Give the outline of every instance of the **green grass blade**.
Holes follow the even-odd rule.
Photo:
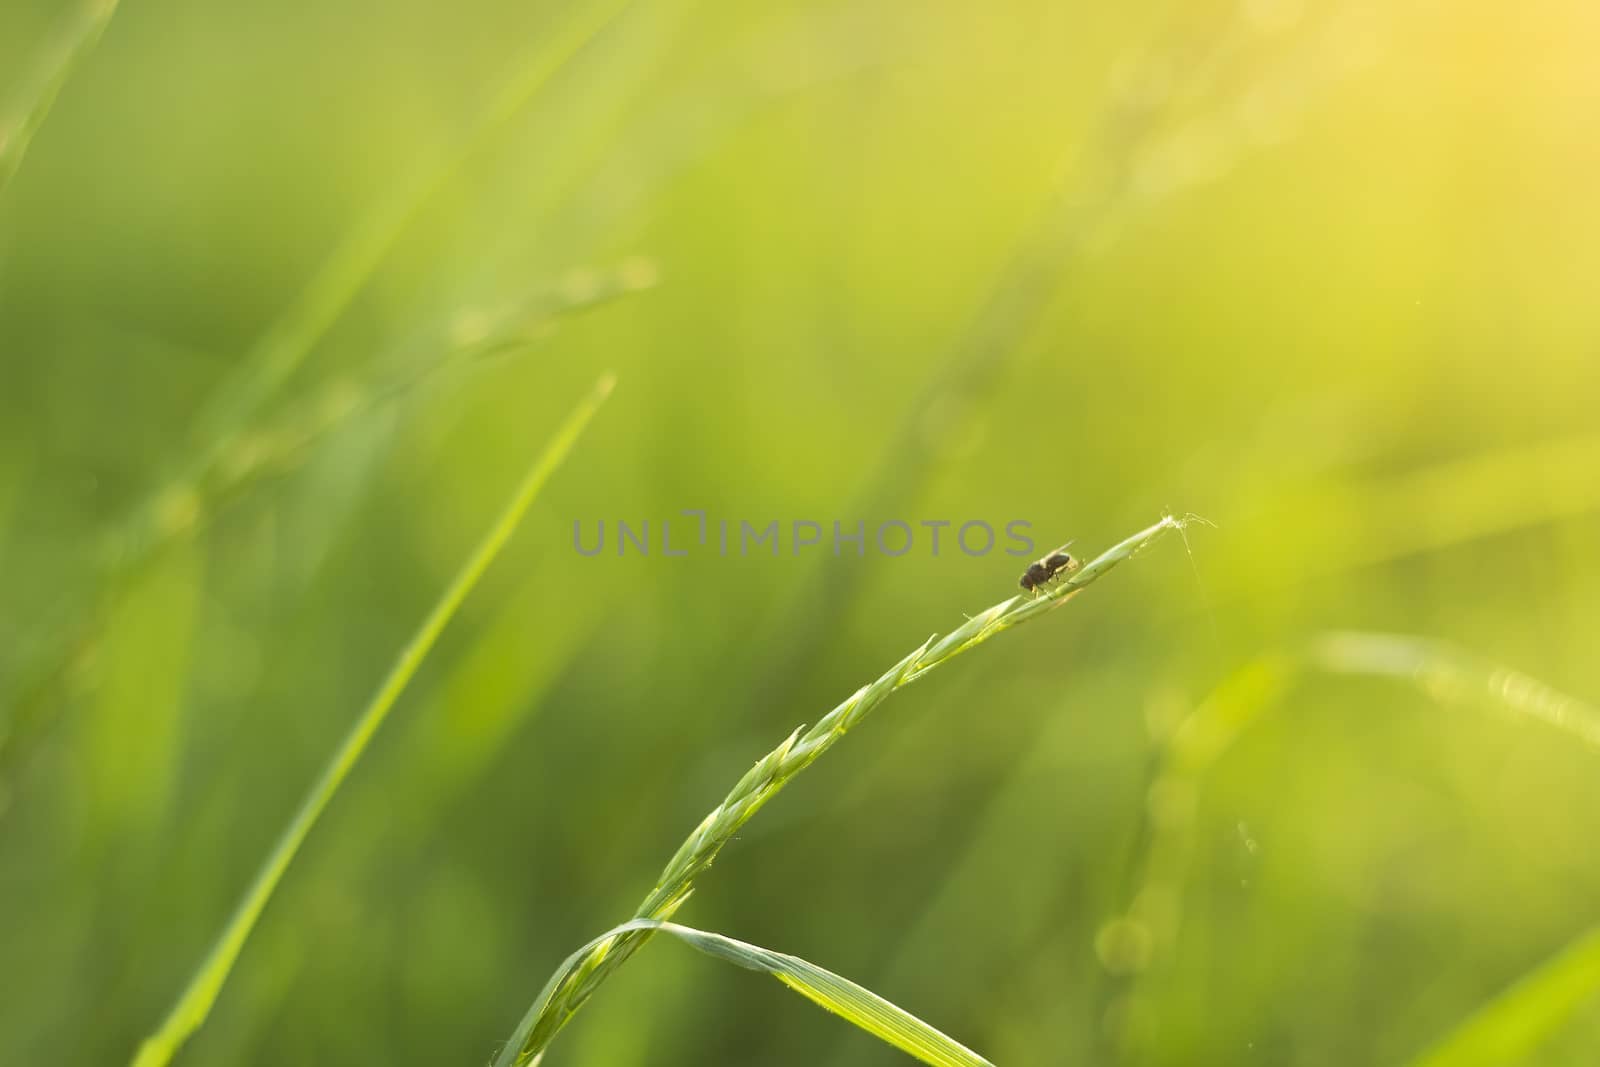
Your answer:
[[[934,1067],[992,1067],[989,1061],[922,1020],[850,980],[800,958],[776,952],[716,934],[667,923],[663,928],[702,952],[746,968],[770,974],[800,994],[887,1043]]]
[[[93,49],[117,10],[119,0],[88,0],[79,21],[35,90],[25,98],[24,105],[17,116],[7,116],[0,124],[0,192],[17,171],[33,137],[46,118],[60,91],[78,65]]]
[[[868,1033],[933,1067],[993,1067],[991,1062],[929,1024],[847,978],[795,956],[777,952],[711,932],[653,919],[635,919],[611,929],[569,956],[544,989],[523,1024],[495,1061],[495,1067],[508,1067],[529,1061],[517,1058],[518,1049],[552,999],[557,989],[584,968],[589,958],[603,958],[628,935],[655,932],[668,933],[701,952],[748,970],[769,974],[803,996]]]
[[[671,916],[692,891],[695,878],[711,866],[721,849],[761,807],[894,692],[1002,632],[1058,608],[1122,562],[1133,558],[1170,533],[1183,530],[1189,521],[1168,516],[1108,549],[1040,596],[1013,596],[969,617],[964,624],[942,638],[931,637],[869,685],[864,685],[808,729],[798,729],[756,763],[681,845],[639,907],[634,919],[661,921]],[[519,1066],[535,1062],[598,986],[651,936],[652,927],[625,928],[588,947],[563,966],[524,1019],[496,1063]]]
[[[1595,926],[1477,1011],[1411,1063],[1411,1067],[1501,1067],[1532,1062],[1539,1044],[1581,1007],[1600,994],[1600,926]]]
[[[252,929],[306,837],[395,704],[444,628],[511,536],[530,505],[612,389],[614,380],[607,374],[573,412],[527,471],[513,496],[394,663],[390,671],[302,803],[207,955],[158,1030],[141,1045],[133,1062],[136,1067],[160,1067],[170,1061],[184,1042],[204,1021]]]

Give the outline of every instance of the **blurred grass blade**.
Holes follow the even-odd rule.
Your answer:
[[[1527,445],[1489,449],[1392,475],[1351,483],[1311,484],[1284,495],[1249,521],[1250,532],[1237,539],[1233,550],[1217,561],[1229,574],[1259,585],[1283,580],[1265,567],[1282,566],[1282,559],[1236,547],[1257,544],[1261,537],[1290,539],[1304,547],[1292,560],[1296,580],[1342,572],[1444,550],[1483,539],[1552,524],[1600,512],[1600,480],[1592,475],[1600,464],[1600,434],[1589,432],[1546,439]]]
[[[1561,692],[1524,673],[1468,653],[1439,640],[1402,634],[1334,631],[1321,635],[1310,643],[1306,654],[1309,665],[1326,672],[1393,677],[1413,682],[1436,699],[1449,702],[1476,703],[1543,722],[1600,749],[1600,709]]]
[[[540,42],[465,134],[442,158],[421,160],[346,233],[299,294],[239,361],[239,366],[198,415],[191,429],[193,446],[175,472],[118,522],[107,540],[122,552],[149,542],[149,532],[173,525],[172,515],[180,516],[183,526],[209,475],[225,465],[260,409],[303,362],[350,305],[437,192],[447,185],[472,155],[506,126],[627,8],[629,0],[609,0],[581,14]]]
[[[154,562],[160,553],[201,531],[261,481],[284,477],[312,460],[332,434],[356,427],[365,415],[528,352],[552,336],[567,319],[655,286],[656,278],[652,263],[637,258],[588,272],[589,284],[578,292],[552,283],[528,298],[470,316],[462,313],[444,355],[414,362],[402,370],[371,381],[332,380],[291,404],[279,418],[256,420],[235,432],[210,466],[196,469],[192,485],[106,532],[96,550],[102,582],[108,586]],[[27,677],[16,683],[0,676],[0,793],[41,741],[71,690],[89,688],[87,667],[101,638],[106,619],[90,605],[52,630],[41,627],[40,642],[45,650]],[[0,510],[5,505],[6,472],[0,469]]]
[[[808,729],[798,728],[774,749],[755,763],[680,846],[636,911],[634,919],[664,921],[674,913],[693,890],[694,879],[710,867],[722,848],[759,809],[896,691],[1000,633],[1056,609],[1124,561],[1133,558],[1172,532],[1182,531],[1192,518],[1179,519],[1168,515],[1098,555],[1041,596],[1015,595],[974,615],[948,635],[931,637],[875,680],[863,686]],[[652,928],[622,926],[615,935],[592,944],[564,964],[501,1054],[498,1063],[520,1065],[535,1062],[598,986],[648,939]]]
[[[63,46],[53,58],[40,83],[32,92],[24,95],[23,105],[17,114],[0,120],[0,192],[17,171],[33,137],[46,118],[60,91],[80,62],[92,51],[117,9],[119,0],[87,0],[75,26],[71,30]]]
[[[530,505],[612,389],[615,380],[607,374],[575,410],[530,467],[509,502],[399,656],[393,667],[302,803],[206,957],[157,1032],[142,1044],[133,1062],[136,1067],[159,1067],[169,1062],[184,1042],[204,1021],[244,943],[301,844],[406,687],[446,625],[511,536]]]
[[[992,416],[988,408],[1016,365],[1024,361],[1027,341],[1047,317],[1067,281],[1102,234],[1139,199],[1136,173],[1154,149],[1168,102],[1133,87],[1170,78],[1172,94],[1201,88],[1216,76],[1219,60],[1236,34],[1238,18],[1223,21],[1202,51],[1206,58],[1181,66],[1176,40],[1149,46],[1148,54],[1122,57],[1131,73],[1124,87],[1111,89],[1086,148],[1072,139],[1060,146],[1048,196],[1011,244],[1007,257],[949,343],[942,362],[900,412],[889,437],[846,513],[885,514],[906,510],[950,458],[928,433],[929,424],[949,424],[970,432]],[[861,589],[863,570],[818,566],[815,574],[755,648],[776,648],[748,674],[749,695],[792,687],[832,631],[827,621],[840,616]]]
[[[563,321],[655,285],[652,267],[630,260],[616,268],[592,271],[592,285],[577,294],[554,287],[534,298],[469,317],[463,313],[443,354],[366,382],[336,378],[290,406],[286,414],[274,420],[258,420],[236,431],[210,465],[195,470],[195,479],[178,507],[161,507],[146,513],[142,522],[126,522],[99,549],[107,570],[133,569],[176,540],[201,530],[227,505],[258,481],[287,473],[309,460],[326,438],[359,422],[360,418],[387,405],[395,405],[424,390],[525,353],[554,335]]]
[[[589,958],[603,958],[622,936],[639,932],[661,932],[675,936],[698,951],[749,970],[767,973],[807,998],[881,1040],[934,1067],[994,1067],[990,1062],[944,1033],[856,983],[805,960],[713,933],[659,920],[636,919],[612,929],[568,957],[545,988],[510,1042],[502,1050],[493,1067],[510,1067],[530,1061],[517,1055],[521,1045],[549,1004],[557,988],[584,967]]]
[[[609,1],[571,21],[538,46],[464,137],[442,160],[425,162],[389,196],[383,199],[347,234],[284,315],[279,318],[245,358],[239,372],[199,420],[196,430],[203,447],[216,448],[296,369],[360,291],[435,193],[451,180],[468,158],[509,122],[627,7],[626,2]]]
[[[1101,995],[1105,1003],[1121,995],[1151,964],[1171,957],[1183,920],[1183,902],[1198,830],[1195,799],[1210,775],[1242,735],[1284,707],[1292,690],[1312,675],[1340,675],[1383,679],[1412,684],[1441,704],[1484,708],[1548,725],[1592,747],[1600,748],[1600,710],[1529,676],[1436,639],[1416,635],[1359,631],[1328,631],[1313,636],[1290,650],[1263,655],[1232,674],[1177,726],[1163,744],[1160,769],[1148,792],[1149,802],[1140,808],[1139,849],[1120,894],[1127,909],[1101,929],[1136,929],[1149,946],[1136,966],[1111,967]],[[1593,944],[1549,965],[1592,989],[1600,989],[1600,944]],[[1417,1060],[1428,1067],[1462,1064],[1515,1062],[1504,1059]],[[1568,988],[1563,981],[1550,980],[1551,997]],[[1535,1005],[1517,1009],[1518,1017],[1534,1018]]]
[[[299,366],[357,296],[410,225],[472,155],[506,126],[629,6],[628,0],[607,0],[541,40],[445,159],[423,159],[345,235],[298,295],[240,360],[237,368],[200,413],[191,429],[192,447],[127,512],[116,517],[101,537],[101,580],[133,570],[164,543],[197,530],[204,509],[214,501],[206,494],[233,488],[241,473],[240,457],[260,462],[260,437],[252,435],[258,411]],[[0,790],[9,784],[59,707],[63,692],[81,678],[81,666],[96,643],[98,619],[67,622],[61,635],[48,639],[44,665],[17,684],[0,677]],[[31,134],[76,59],[87,52],[116,8],[117,0],[91,0],[91,10],[100,21],[81,30],[53,86],[22,124]],[[14,128],[0,123],[0,188],[27,141]],[[519,339],[508,338],[494,351],[504,351]]]
[[[1600,994],[1600,926],[1595,926],[1461,1023],[1452,1032],[1412,1062],[1412,1067],[1502,1067],[1533,1062],[1538,1046],[1581,1007]]]

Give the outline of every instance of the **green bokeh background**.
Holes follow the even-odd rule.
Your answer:
[[[1134,980],[1107,976],[1095,935],[1124,908],[1161,729],[1254,658],[1328,629],[1390,630],[1444,639],[1580,697],[1600,697],[1600,71],[1600,13],[1581,3],[1217,3],[635,3],[508,121],[460,148],[545,41],[587,15],[581,5],[128,1],[77,68],[0,202],[0,698],[6,701],[0,837],[0,1063],[122,1062],[164,1013],[322,763],[536,451],[601,372],[616,371],[617,391],[444,639],[288,875],[183,1063],[483,1064],[566,953],[629,914],[681,839],[756,757],[917,645],[1013,591],[1018,560],[962,555],[579,557],[573,520],[741,519],[1031,521],[1038,540],[1096,551],[1173,509],[1215,521],[1117,571],[1051,619],[1005,636],[898,697],[749,824],[678,918],[838,969],[1004,1063],[1336,1065],[1404,1062],[1600,918],[1600,752],[1554,729],[1382,680],[1308,678],[1220,758],[1199,789],[1179,937]],[[605,986],[546,1058],[553,1065],[897,1063],[903,1058],[765,980],[657,942]],[[429,169],[461,157],[301,364],[243,418],[216,406],[341,241]],[[9,0],[0,19],[0,116],[21,108],[82,15],[48,0]],[[529,297],[561,305],[617,280],[649,287],[570,316],[519,355],[467,366],[449,355],[474,323]],[[1591,997],[1526,1063],[1593,1064],[1600,1008]],[[237,461],[227,485],[187,483],[185,463],[225,438]],[[114,548],[128,515],[155,517],[141,552]],[[384,399],[381,385],[442,361],[448,369]]]

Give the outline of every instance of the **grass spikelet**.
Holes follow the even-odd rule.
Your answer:
[[[635,922],[661,921],[684,900],[695,878],[712,864],[719,851],[761,806],[896,691],[1005,630],[1038,617],[1066,602],[1124,561],[1140,553],[1169,533],[1183,530],[1187,520],[1165,517],[1102,553],[1042,596],[1014,596],[977,614],[942,640],[932,637],[820,719],[804,733],[792,734],[753,767],[680,847],[634,915]],[[562,966],[495,1061],[495,1067],[521,1067],[535,1061],[601,982],[651,936],[652,927],[624,925],[576,961]]]

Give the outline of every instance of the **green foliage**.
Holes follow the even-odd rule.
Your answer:
[[[827,962],[1000,1062],[1133,1067],[1505,1063],[1590,1067],[1600,1036],[1592,941],[1599,891],[1600,329],[1600,165],[1593,150],[1596,14],[1580,5],[1362,4],[1347,0],[1180,4],[626,3],[162,4],[12,0],[0,5],[0,947],[0,1063],[124,1063],[170,1014],[152,1054],[179,1063],[484,1063],[565,954],[627,915],[602,957],[580,953],[522,1036],[554,1037],[545,1067],[744,1063],[885,1067],[903,1052],[803,1010],[770,984],[666,950],[630,955],[667,920],[744,933]],[[909,657],[907,643],[1008,592],[1046,535],[1106,545],[1177,503],[1218,522],[1116,574],[1114,594],[1020,630],[1082,585],[982,613]],[[605,370],[625,383],[426,655],[394,664],[549,430]],[[886,696],[978,641],[987,651],[916,692],[874,735],[815,759]],[[578,555],[572,530],[649,522],[650,553]],[[964,552],[961,524],[1028,521],[1032,552]],[[718,520],[785,529],[779,554],[717,551]],[[880,551],[873,531],[898,520],[918,538],[904,557]],[[831,523],[867,528],[863,554],[828,544]],[[824,529],[820,545],[791,546],[792,521]],[[879,679],[837,707],[841,679]]]

